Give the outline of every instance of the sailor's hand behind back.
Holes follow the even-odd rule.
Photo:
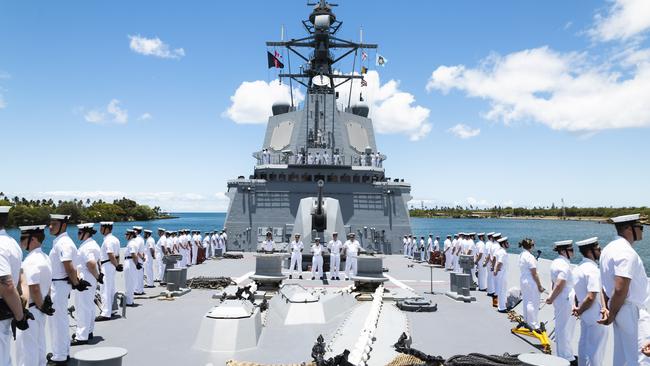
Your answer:
[[[642,347],[641,352],[646,356],[650,357],[650,342],[648,342]]]

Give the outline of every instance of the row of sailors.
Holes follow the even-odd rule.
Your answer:
[[[294,155],[293,162],[295,164],[320,165],[342,165],[343,163],[340,155],[337,151],[330,155],[331,154],[317,152],[313,155],[310,151],[305,155],[301,152]],[[380,168],[383,167],[383,163],[384,157],[378,152],[374,153],[363,154],[355,159],[359,166],[367,166]],[[272,164],[272,153],[267,149],[263,149],[260,154],[259,162],[263,165],[267,165]]]
[[[339,276],[341,255],[346,256],[345,272],[346,280],[357,274],[357,261],[361,246],[354,233],[348,233],[346,242],[342,243],[338,238],[338,233],[334,232],[331,239],[326,246],[322,246],[320,238],[315,238],[314,243],[310,249],[312,256],[312,266],[311,268],[312,280],[318,279],[325,280],[326,278],[323,271],[323,257],[326,249],[329,253],[330,263],[330,280],[340,280]],[[304,250],[304,245],[300,238],[301,234],[295,234],[293,239],[289,246],[289,252],[291,257],[289,278],[292,279],[295,272],[298,272],[298,278],[302,280],[302,254]],[[262,250],[266,252],[274,252],[274,243],[271,231],[266,233],[266,238],[262,243]]]
[[[650,317],[645,306],[650,297],[650,291],[644,264],[632,245],[643,239],[643,226],[640,222],[640,216],[636,214],[616,217],[611,219],[619,236],[602,249],[596,237],[575,242],[583,258],[577,266],[571,266],[570,261],[574,256],[573,240],[554,242],[554,250],[558,256],[552,262],[550,268],[551,292],[544,302],[554,307],[556,355],[574,364],[594,366],[599,365],[650,365]],[[509,239],[499,233],[459,233],[452,240],[450,234],[444,244],[446,270],[459,271],[458,260],[460,255],[473,255],[475,265],[473,273],[477,273],[479,291],[484,291],[495,299],[494,304],[499,312],[506,313],[510,310],[506,307]],[[524,239],[518,244],[522,250],[518,261],[524,320],[533,332],[541,332],[538,316],[540,306],[541,294],[546,292],[537,271],[537,258],[533,255],[534,239]],[[613,325],[614,347],[612,360],[604,360],[604,354],[608,336],[607,325]],[[577,363],[571,343],[577,319],[581,320]],[[475,236],[479,241],[474,243]]]
[[[403,253],[406,258],[418,259],[421,261],[429,261],[431,252],[435,252],[439,251],[439,236],[436,236],[433,240],[433,234],[429,234],[426,244],[424,236],[421,236],[419,242],[416,235],[411,234],[403,236]]]
[[[8,218],[9,205],[0,208],[0,366],[13,365],[10,358],[11,334],[10,328],[15,329],[16,365],[65,365],[69,360],[70,346],[86,344],[93,336],[95,321],[112,320],[116,272],[125,271],[127,306],[133,306],[133,293],[144,294],[143,287],[154,287],[154,266],[158,269],[155,280],[162,282],[163,269],[162,255],[179,254],[184,247],[185,255],[192,261],[180,265],[196,263],[199,251],[189,247],[200,245],[211,256],[219,249],[224,250],[227,237],[225,233],[210,232],[202,239],[197,231],[192,237],[189,230],[183,230],[178,233],[159,230],[161,236],[156,244],[149,230],[143,230],[137,226],[127,232],[127,244],[124,264],[119,264],[120,242],[112,233],[113,222],[100,222],[100,230],[104,238],[101,248],[92,237],[96,232],[92,223],[77,225],[80,244],[78,249],[66,231],[70,215],[51,214],[49,225],[20,226],[20,245],[3,230]],[[72,293],[75,306],[77,325],[71,341],[69,334],[68,299]],[[55,238],[48,257],[41,248],[44,239],[46,226]],[[95,290],[100,284],[101,306],[100,316],[95,317]],[[46,322],[50,331],[52,352],[46,355],[45,330]],[[22,250],[29,252],[24,260]]]

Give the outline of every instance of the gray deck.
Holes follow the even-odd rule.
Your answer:
[[[342,344],[352,348],[359,333],[355,331],[342,334],[332,341],[337,328],[356,329],[364,322],[356,317],[366,316],[363,310],[367,303],[358,303],[330,323],[319,326],[271,326],[264,329],[257,348],[235,354],[209,353],[193,349],[198,327],[208,309],[218,303],[212,297],[213,290],[193,290],[188,294],[170,301],[155,299],[140,299],[135,301],[142,306],[127,309],[127,318],[97,323],[93,345],[72,347],[72,355],[81,350],[99,346],[116,346],[128,349],[124,365],[165,364],[222,365],[229,359],[270,363],[298,363],[310,360],[311,348],[318,334],[323,334],[327,343],[333,346],[332,352],[339,352]],[[457,302],[443,295],[423,295],[438,304],[438,311],[431,313],[416,313],[398,312],[391,301],[385,301],[376,332],[377,339],[368,365],[382,365],[394,355],[394,349],[385,346],[394,344],[403,330],[404,319],[407,319],[407,329],[413,338],[413,347],[430,354],[446,357],[474,352],[491,354],[539,352],[530,342],[510,333],[511,323],[505,314],[498,314],[491,305],[491,300],[482,292],[476,292],[477,301],[472,303]],[[429,268],[417,264],[412,267],[406,265],[414,263],[398,255],[385,257],[384,266],[388,268],[390,281],[385,284],[386,288],[406,297],[412,291],[421,294],[430,289]],[[254,271],[254,256],[246,252],[244,259],[213,260],[189,269],[188,276],[229,276],[244,284],[249,282],[248,277]],[[351,281],[334,281],[327,285],[321,281],[299,280],[286,280],[288,283],[299,283],[306,287],[323,287],[334,289],[351,285]],[[449,288],[448,273],[441,269],[434,269],[434,290],[442,293]],[[518,286],[517,256],[510,255],[509,287]],[[549,321],[548,330],[554,329],[552,306],[543,306],[540,312],[540,321]],[[549,261],[540,259],[539,270],[545,287],[549,288]],[[119,290],[124,287],[121,273],[117,281]],[[160,289],[147,289],[147,294],[157,294]],[[575,334],[576,354],[579,329]],[[607,353],[611,354],[611,335]],[[72,320],[71,335],[74,328],[74,320]],[[312,278],[306,272],[304,278]]]

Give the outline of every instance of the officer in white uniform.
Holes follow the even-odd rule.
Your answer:
[[[144,273],[146,280],[146,288],[154,288],[154,260],[156,256],[155,249],[156,251],[156,243],[152,236],[152,230],[144,230],[145,242],[145,252]]]
[[[500,247],[495,254],[495,264],[493,273],[495,277],[496,283],[497,304],[498,312],[503,313],[507,313],[508,311],[506,303],[507,297],[507,286],[508,264],[508,255],[506,250],[509,246],[508,237],[503,237],[496,240]]]
[[[142,268],[142,266],[139,261],[138,252],[138,243],[136,239],[136,235],[134,230],[127,230],[125,234],[127,242],[125,253],[124,271],[126,306],[136,306],[134,302],[134,293],[137,281],[138,270]]]
[[[262,243],[262,250],[266,252],[273,252],[274,250],[274,242],[271,231],[266,232],[266,238]]]
[[[206,261],[209,257],[210,259],[211,233],[209,232],[205,232],[205,235],[202,241],[202,247],[204,251],[204,258]]]
[[[162,282],[165,268],[165,265],[162,259],[165,254],[165,250],[166,246],[167,236],[164,228],[158,228],[158,232],[159,238],[155,246],[155,250],[154,267],[156,268],[155,281]]]
[[[606,327],[598,323],[604,302],[601,292],[602,287],[600,273],[597,262],[600,257],[600,249],[597,236],[589,239],[575,242],[584,259],[573,271],[573,277],[575,282],[574,289],[577,306],[573,305],[572,314],[580,319],[580,336],[578,348],[578,365],[583,366],[605,365],[604,353],[609,331]]]
[[[46,344],[45,331],[46,317],[54,314],[49,294],[51,283],[51,268],[48,256],[42,252],[41,246],[45,236],[44,232],[46,225],[21,226],[20,247],[29,253],[22,264],[22,275],[21,282],[25,291],[25,284],[28,288],[22,295],[28,302],[28,307],[34,319],[28,321],[29,328],[23,331],[17,331],[16,338],[16,357],[18,366],[46,365]]]
[[[613,324],[614,344],[614,353],[613,365],[649,365],[648,357],[640,352],[650,337],[648,320],[649,316],[645,306],[648,296],[647,278],[643,262],[633,247],[634,243],[643,239],[643,225],[639,223],[640,215],[635,214],[616,217],[611,219],[616,228],[618,237],[607,245],[602,251],[600,259],[600,268],[603,291],[608,309],[603,320],[598,321],[604,325]]]
[[[485,247],[485,257],[482,266],[487,269],[487,295],[490,296],[494,295],[495,290],[494,287],[494,277],[492,273],[491,267],[492,259],[492,252],[494,244],[493,239],[494,231],[487,234],[487,241]]]
[[[519,243],[519,247],[523,249],[519,257],[518,263],[520,271],[520,285],[522,296],[522,302],[523,316],[526,323],[534,330],[538,330],[540,326],[538,319],[541,295],[545,290],[542,285],[537,270],[537,259],[533,256],[531,252],[535,245],[533,240],[526,238]]]
[[[114,314],[112,309],[113,301],[116,292],[115,283],[116,273],[118,269],[122,272],[123,268],[119,263],[120,245],[119,239],[112,234],[113,222],[100,222],[100,233],[105,236],[100,249],[100,268],[104,276],[103,280],[104,282],[100,287],[100,291],[102,304],[100,316],[96,317],[95,321],[103,321],[110,320]]]
[[[403,251],[404,257],[408,257],[408,236],[406,235],[404,235],[403,240]]]
[[[332,235],[332,239],[328,244],[328,249],[330,253],[330,276],[331,280],[340,280],[339,276],[340,264],[340,257],[342,246],[341,240],[338,240],[338,233],[333,231]]]
[[[59,214],[50,214],[49,233],[55,237],[49,256],[52,269],[52,277],[51,296],[55,312],[47,322],[50,332],[52,351],[47,357],[50,364],[66,364],[69,358],[70,344],[68,306],[68,301],[71,290],[86,291],[90,285],[89,281],[78,278],[76,264],[79,263],[77,249],[72,240],[66,232],[69,215]]]
[[[486,254],[486,247],[484,242],[485,238],[485,233],[478,233],[478,238],[479,240],[476,245],[475,256],[475,267],[477,271],[478,290],[486,292],[487,290],[487,267],[483,266],[483,264]]]
[[[312,280],[316,280],[316,274],[318,274],[318,279],[324,280],[323,273],[323,247],[320,243],[320,238],[315,238],[315,243],[311,246],[312,260]]]
[[[425,243],[424,236],[421,236],[419,243],[419,248],[420,254],[419,259],[421,262],[425,261],[426,258],[427,260],[427,255],[428,251],[425,246]]]
[[[497,299],[497,279],[494,273],[494,269],[496,266],[496,254],[501,247],[497,241],[501,238],[501,233],[495,233],[493,236],[493,244],[490,255],[491,255],[491,261],[488,268],[489,272],[488,276],[492,276],[493,280],[494,288],[494,293],[492,294],[493,300],[493,306],[497,308],[497,303],[495,302]]]
[[[141,264],[139,269],[137,269],[135,275],[136,280],[136,284],[134,290],[135,295],[144,295],[144,266],[141,265],[145,260],[145,241],[142,236],[142,232],[143,228],[140,226],[132,226],[136,236],[135,239],[137,244],[138,252],[137,250],[138,262]]]
[[[8,213],[12,206],[0,206],[0,303],[3,303],[3,308],[10,308],[7,312],[0,311],[0,365],[5,366],[12,366],[12,361],[10,355],[11,341],[12,337],[11,326],[13,320],[20,330],[27,330],[29,326],[28,318],[34,318],[28,310],[23,308],[17,288],[20,274],[22,257],[22,250],[13,238],[9,237],[4,229],[8,219]]]
[[[191,264],[195,265],[197,264],[198,256],[198,252],[201,241],[200,235],[198,231],[195,231],[191,238],[192,238],[191,242],[192,256],[192,260]]]
[[[570,261],[574,254],[572,240],[559,241],[554,243],[554,250],[559,254],[557,258],[552,261],[550,269],[551,279],[553,289],[546,301],[547,304],[553,304],[555,317],[555,331],[556,355],[569,361],[573,362],[575,358],[572,347],[572,342],[575,325],[575,318],[571,316],[572,306],[574,299],[572,271]]]
[[[426,261],[428,262],[430,258],[432,252],[434,251],[433,236],[432,234],[429,234],[427,241],[426,251],[425,256]],[[437,244],[437,239],[436,242]]]
[[[453,246],[454,250],[453,267],[453,271],[458,273],[462,272],[459,263],[459,258],[461,254],[462,248],[463,238],[464,234],[460,233],[462,234],[457,234],[455,237],[455,241],[452,241]]]
[[[452,263],[453,261],[452,248],[451,235],[447,235],[447,236],[444,242],[443,247],[444,252],[443,253],[445,257],[445,270],[451,270]]]
[[[71,346],[83,345],[88,343],[93,334],[95,317],[95,306],[94,302],[97,283],[103,283],[103,279],[104,275],[100,272],[98,264],[101,250],[99,246],[92,237],[96,232],[93,223],[77,224],[78,232],[78,238],[81,242],[78,252],[77,271],[80,275],[80,277],[90,283],[89,289],[85,291],[75,291],[74,293],[76,320],[77,323],[76,330],[72,337]]]
[[[343,250],[346,257],[346,264],[345,268],[346,280],[350,280],[350,270],[355,277],[357,273],[357,263],[358,255],[360,250],[360,246],[359,242],[355,238],[355,233],[350,233],[348,236],[349,238],[343,246]]]
[[[289,279],[292,279],[293,274],[296,269],[299,274],[299,279],[302,279],[302,252],[304,248],[304,245],[300,239],[300,234],[296,233],[293,240],[290,244],[289,248],[291,253],[290,272]]]

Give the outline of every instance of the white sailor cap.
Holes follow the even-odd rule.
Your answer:
[[[610,221],[615,224],[625,223],[630,222],[639,221],[640,219],[640,214],[632,214],[628,215],[625,215],[611,218]]]
[[[597,243],[598,241],[598,237],[593,237],[581,241],[577,241],[576,244],[578,247]]]
[[[501,237],[501,233],[494,233],[493,236],[493,238],[496,238]]]
[[[142,231],[143,227],[141,226],[133,226],[134,231],[135,230]]]
[[[130,229],[127,229],[125,232],[125,234],[134,234],[134,230]]]
[[[431,233],[428,234],[429,236],[433,236],[433,234]]]
[[[338,235],[338,232],[333,232],[332,235]]]
[[[506,237],[499,238],[497,241],[498,243],[502,243],[508,240],[508,239],[507,235]]]
[[[12,207],[13,206],[0,206],[0,214],[7,214]]]
[[[167,231],[163,228],[160,228],[160,227],[156,230],[161,231]]]
[[[21,233],[36,233],[44,231],[47,225],[32,225],[28,226],[19,226]]]
[[[483,236],[486,234],[482,232],[481,232],[476,235],[478,236]]]
[[[349,235],[353,237],[354,237],[357,235],[353,232],[352,231]]]
[[[466,235],[473,236],[477,234],[475,232],[471,232]]]
[[[153,232],[150,230],[144,230],[144,234],[145,233],[151,234]]]
[[[450,234],[448,234],[447,237],[448,238],[452,237],[452,235]]]
[[[103,221],[99,223],[101,227],[102,226],[113,226],[114,224],[114,222],[110,221]]]
[[[573,244],[573,240],[561,240],[563,241],[558,241],[554,242],[553,246],[554,248],[566,246],[569,246]]]
[[[94,225],[94,223],[85,223],[81,224],[78,224],[77,227],[80,230],[86,230],[93,229]]]
[[[61,214],[50,214],[50,219],[53,220],[65,221],[69,220],[70,216],[71,215]]]
[[[490,232],[485,235],[489,236],[492,236],[496,233],[492,232]]]
[[[299,237],[302,235],[299,233],[295,233],[294,236]]]
[[[319,237],[315,237],[317,238],[314,238],[315,243],[316,242],[320,242],[320,238]]]

